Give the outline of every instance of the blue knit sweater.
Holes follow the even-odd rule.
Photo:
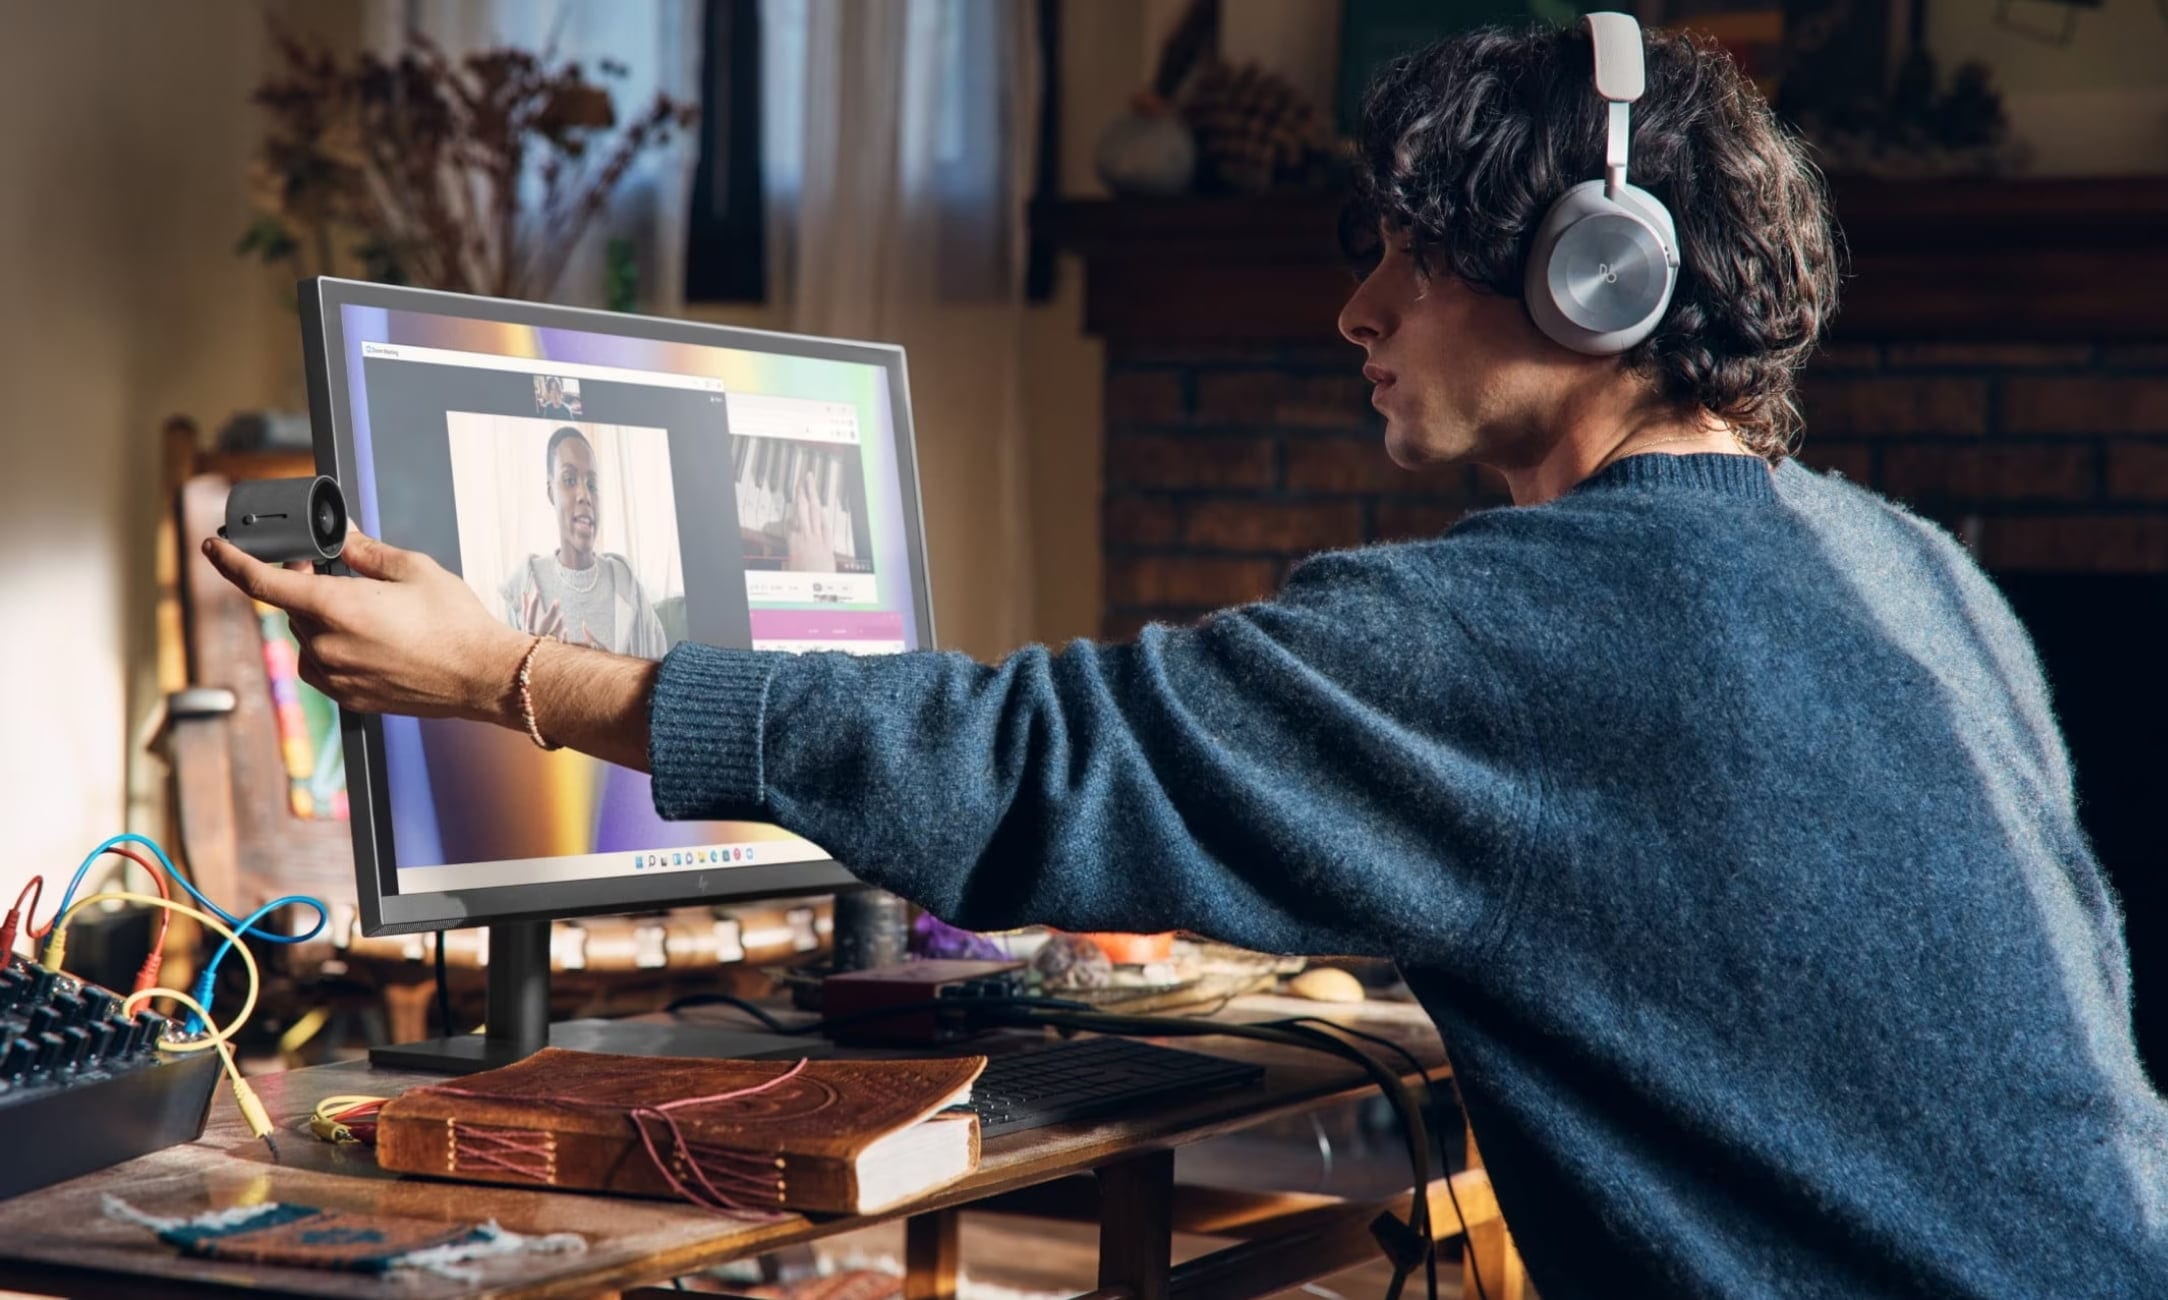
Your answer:
[[[1642,455],[1620,462],[1551,504],[1479,512],[1436,540],[1325,555],[1299,566],[1278,598],[1120,644],[1027,648],[990,667],[955,654],[789,656],[680,646],[664,663],[652,703],[653,790],[665,816],[769,818],[825,847],[859,874],[964,925],[1193,931],[1264,950],[1389,956],[1440,1026],[1505,1217],[1545,1300],[1593,1296],[2168,1296],[2168,1112],[2135,1058],[2121,917],[2075,818],[2071,771],[2028,638],[1981,572],[1948,536],[1843,480],[1743,457]]]

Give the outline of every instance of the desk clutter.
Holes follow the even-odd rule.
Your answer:
[[[908,953],[914,964],[963,961],[1006,962],[1016,966],[1015,991],[1047,995],[1109,1011],[1132,1013],[1202,1013],[1241,995],[1262,991],[1305,969],[1305,958],[1257,953],[1210,941],[1173,935],[1073,934],[1038,927],[991,933],[966,931],[921,912],[910,924]],[[770,967],[766,973],[787,990],[800,1011],[832,1012],[823,999],[835,971],[818,965],[802,964],[790,968]],[[838,951],[848,946],[839,926]]]
[[[1241,1083],[1255,1075],[1204,1057],[1129,1044],[1062,1044],[1037,1059],[1003,1061],[972,1109],[961,1109],[984,1062],[976,1057],[916,1062],[802,1062],[787,1085],[774,1064],[618,1057],[555,1051],[486,1075],[354,1111],[347,1117],[377,1135],[387,1169],[684,1197],[719,1208],[776,1208],[862,1212],[959,1176],[973,1167],[984,1120],[1004,1131],[1083,1119],[1156,1098]],[[44,881],[34,877],[0,925],[0,948],[24,930],[44,943],[36,963],[9,956],[0,967],[0,1139],[13,1155],[0,1175],[0,1196],[17,1194],[201,1136],[221,1066],[252,1132],[275,1151],[272,1123],[236,1064],[229,1042],[254,1011],[261,976],[245,938],[289,944],[313,939],[329,919],[320,900],[288,895],[239,918],[203,896],[150,839],[126,834],[101,843],[78,867],[47,921],[37,923]],[[916,1009],[1031,1002],[1031,988],[1066,994],[1065,1010],[1120,1005],[1120,995],[1177,993],[1189,1003],[1259,987],[1283,972],[1273,959],[1173,943],[1171,936],[970,935],[921,919],[918,962],[829,978],[839,1004],[828,1022],[889,1038],[907,1026],[884,1007],[899,998],[933,998]],[[123,903],[156,909],[159,936],[125,996],[63,972],[70,922],[91,908]],[[717,1107],[770,1108],[819,1093],[825,1117],[819,1138],[789,1134],[765,1156],[795,1165],[779,1184],[727,1180],[699,1163],[698,1152],[729,1149]],[[223,940],[186,992],[159,986],[165,919],[186,916]],[[508,1105],[521,1094],[552,1100],[536,1164],[516,1140],[486,1155],[487,1134],[518,1128],[503,1115],[461,1126],[461,1113]],[[147,870],[159,894],[107,891],[76,897],[92,868],[111,854]],[[231,955],[248,970],[248,994],[236,1012],[213,1019],[217,969]],[[621,1149],[586,1149],[613,1106],[617,1133],[655,1156],[643,1165]],[[294,905],[315,911],[316,926],[273,933],[265,918]],[[999,961],[940,961],[944,945],[1002,956]],[[937,1043],[951,1037],[945,1022],[904,1039]],[[592,1123],[585,1133],[558,1121],[584,1107]],[[944,984],[930,977],[950,968],[981,979]],[[843,1005],[842,989],[868,989],[864,1004]],[[898,1151],[914,1175],[900,1178],[887,1167]],[[1125,989],[1107,976],[1116,968],[1131,972]],[[201,908],[173,899],[175,883]],[[177,1019],[150,1009],[161,998]],[[546,1074],[557,1093],[535,1091]]]
[[[109,1179],[88,1214],[134,1225],[190,1260],[470,1281],[492,1257],[583,1252],[590,1221],[498,1224],[473,1207],[515,1189],[681,1200],[750,1230],[799,1214],[838,1218],[894,1212],[973,1175],[985,1136],[1123,1118],[1158,1107],[1223,1113],[1267,1075],[1259,1063],[1134,1040],[1239,1039],[1343,1059],[1384,1092],[1400,1119],[1416,1184],[1428,1185],[1431,1150],[1419,1101],[1406,1080],[1424,1070],[1400,1045],[1356,1029],[1323,1026],[1300,1002],[1364,996],[1345,971],[1313,970],[1284,1020],[1217,1019],[1231,997],[1269,987],[1301,964],[1168,936],[943,933],[927,925],[911,937],[914,960],[820,976],[811,987],[820,1014],[786,1023],[768,1006],[719,992],[682,997],[670,1007],[720,1003],[766,1032],[716,1036],[687,1021],[675,1050],[724,1047],[738,1056],[586,1052],[547,1047],[505,1066],[436,1083],[382,1075],[386,1096],[316,1095],[276,1121],[237,1066],[235,1038],[256,1011],[265,982],[255,944],[303,944],[330,928],[329,908],[311,896],[283,895],[240,917],[214,903],[147,838],[121,835],[94,848],[47,911],[38,877],[0,922],[0,951],[25,932],[40,943],[36,962],[7,955],[0,973],[0,1201],[88,1175]],[[220,1072],[228,1076],[242,1125],[221,1118],[225,1139],[244,1131],[262,1141],[254,1200],[183,1194],[98,1171],[171,1147],[203,1148]],[[280,1126],[366,1147],[336,1158],[416,1181],[489,1185],[444,1203],[419,1195],[362,1207],[270,1171],[322,1167],[277,1145]],[[160,919],[141,969],[88,980],[69,966],[71,923],[136,907]],[[1428,1198],[1377,1228],[1402,1279],[1429,1256]],[[192,920],[207,939],[184,990],[160,982],[167,917]],[[147,870],[158,893],[98,887],[91,870],[115,854]],[[216,977],[230,957],[246,971],[245,993]],[[268,928],[266,919],[296,907],[302,919]]]

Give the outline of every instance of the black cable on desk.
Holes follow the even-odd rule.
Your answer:
[[[1433,1085],[1429,1073],[1403,1045],[1391,1039],[1314,1016],[1290,1017],[1290,1023],[1308,1022],[1331,1027],[1336,1030],[1383,1046],[1395,1052],[1413,1073],[1422,1078],[1427,1092]],[[1467,1230],[1467,1217],[1458,1200],[1449,1167],[1441,1171],[1457,1218],[1463,1226],[1463,1236]],[[1479,1300],[1487,1300],[1474,1251],[1469,1249],[1467,1259],[1469,1272],[1478,1292]],[[1458,1091],[1457,1076],[1449,1076],[1456,1104],[1465,1123],[1466,1107]],[[1435,1295],[1435,1251],[1427,1264],[1431,1272],[1430,1291]]]
[[[1087,1013],[1031,1011],[1012,1020],[994,1019],[989,1024],[1037,1024],[1109,1034],[1160,1037],[1236,1037],[1327,1052],[1358,1064],[1388,1098],[1402,1122],[1415,1182],[1408,1224],[1403,1225],[1387,1213],[1375,1227],[1388,1225],[1416,1239],[1402,1244],[1419,1250],[1430,1297],[1436,1299],[1436,1243],[1432,1234],[1427,1195],[1431,1143],[1420,1110],[1399,1072],[1387,1067],[1364,1049],[1313,1026],[1321,1023],[1366,1039],[1374,1036],[1312,1017],[1252,1024],[1235,1024],[1176,1017],[1126,1016],[1097,1012]],[[1415,1263],[1380,1232],[1380,1244],[1386,1246],[1394,1266],[1394,1277],[1387,1300],[1397,1300]],[[1478,1269],[1470,1267],[1479,1300],[1488,1300]],[[1413,1065],[1415,1061],[1399,1045],[1385,1042]],[[1448,1190],[1459,1213],[1457,1197],[1448,1180]],[[1416,1063],[1416,1073],[1428,1076]]]
[[[713,1005],[727,1005],[743,1012],[771,1031],[780,1034],[788,1034],[794,1031],[756,1003],[733,995],[720,993],[700,993],[687,995],[671,1000],[663,1009],[665,1013],[674,1013],[689,1008]]]

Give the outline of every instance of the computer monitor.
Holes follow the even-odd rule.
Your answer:
[[[301,285],[300,307],[318,469],[340,482],[355,526],[389,544],[431,555],[507,623],[654,659],[680,640],[739,647],[879,653],[931,646],[933,637],[904,362],[901,348],[322,278]],[[569,751],[545,752],[514,731],[458,720],[346,714],[342,722],[361,927],[368,935],[490,925],[488,1041],[447,1040],[380,1061],[478,1069],[541,1047],[547,1009],[548,919],[830,890],[852,881],[822,848],[767,823],[665,821],[654,812],[648,776]]]

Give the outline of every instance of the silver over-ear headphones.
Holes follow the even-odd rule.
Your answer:
[[[1616,355],[1642,341],[1655,329],[1674,294],[1680,264],[1673,216],[1653,195],[1627,183],[1629,106],[1643,94],[1645,77],[1642,31],[1633,17],[1611,11],[1585,15],[1593,46],[1595,91],[1609,105],[1604,177],[1574,185],[1551,207],[1538,227],[1525,272],[1524,296],[1533,321],[1546,336],[1574,351],[1591,355]]]

